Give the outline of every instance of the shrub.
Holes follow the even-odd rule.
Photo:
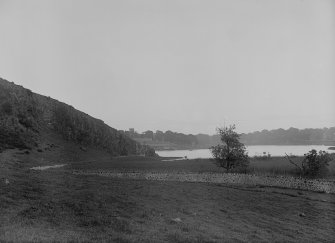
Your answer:
[[[33,128],[34,126],[34,122],[33,118],[27,116],[27,114],[20,113],[19,115],[18,113],[18,118],[20,125],[21,123],[24,127],[29,128]]]
[[[145,155],[147,157],[156,157],[159,155],[156,154],[154,149],[148,146],[146,146]]]
[[[291,159],[288,155],[286,155],[290,163],[296,166],[302,176],[313,177],[321,177],[327,175],[329,163],[332,159],[330,155],[330,154],[324,151],[319,151],[319,153],[317,153],[317,151],[313,149],[306,154],[305,153],[304,158],[300,164],[296,163],[293,161]]]
[[[33,139],[32,135],[27,138],[14,130],[9,129],[5,127],[1,127],[0,125],[0,149],[9,149],[14,148],[25,149],[29,149],[28,145]]]
[[[12,115],[13,111],[13,107],[12,107],[11,103],[9,103],[8,101],[6,102],[1,105],[1,109],[2,113],[9,115]]]

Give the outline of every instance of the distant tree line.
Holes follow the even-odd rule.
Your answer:
[[[239,134],[241,142],[247,145],[316,145],[321,144],[330,145],[335,145],[335,127],[329,127],[331,128],[303,129],[290,128],[286,130],[282,129],[255,131],[257,132]],[[220,136],[217,134],[213,135],[203,134],[191,135],[193,134],[186,134],[169,131],[163,132],[158,130],[155,132],[149,130],[142,133],[138,133],[133,128],[128,131],[124,131],[126,135],[133,138],[144,138],[159,142],[168,142],[179,145],[201,148],[208,148],[217,145],[220,141]]]
[[[241,141],[246,144],[251,145],[316,145],[320,144],[331,145],[335,145],[335,127],[329,127],[331,128],[309,129],[304,129],[300,130],[295,128],[290,128],[286,130],[282,129],[270,130],[263,130],[260,132],[256,132],[245,134],[241,134]]]
[[[138,133],[132,129],[128,130],[130,131],[125,131],[125,134],[132,138],[144,138],[159,142],[168,142],[179,145],[185,145],[194,146],[198,144],[197,138],[195,135],[189,134],[188,135],[181,133],[173,132],[169,130],[165,132],[160,131],[158,130],[155,132],[149,130],[142,133]]]

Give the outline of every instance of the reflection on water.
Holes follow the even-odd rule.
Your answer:
[[[254,146],[247,146],[247,149],[249,156],[261,155],[265,152],[267,155],[268,153],[272,156],[285,156],[285,152],[289,155],[295,155],[299,156],[303,155],[313,149],[318,150],[316,151],[323,150],[330,153],[334,153],[334,150],[328,150],[329,146],[319,145],[299,145],[289,146],[267,145],[256,145]],[[180,150],[158,151],[155,152],[160,156],[165,157],[182,157],[186,156],[190,159],[199,158],[210,158],[212,157],[209,149],[198,149],[196,150]]]

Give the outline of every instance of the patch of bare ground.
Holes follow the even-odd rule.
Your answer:
[[[5,156],[0,154],[0,161],[4,168],[0,172],[0,241],[59,241],[64,242],[75,241],[104,242],[274,242],[333,242],[335,238],[335,196],[331,194],[263,187],[231,186],[217,184],[117,179],[106,177],[73,175],[71,165],[53,170],[37,171],[30,170],[28,166],[22,166],[27,160],[30,165],[35,165],[30,155]],[[4,183],[4,178],[9,180],[8,184]]]

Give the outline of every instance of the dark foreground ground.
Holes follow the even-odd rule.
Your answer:
[[[115,160],[109,160],[107,155],[102,155],[99,163],[93,161],[94,153],[86,162],[81,157],[90,157],[80,154],[71,160],[55,156],[52,152],[32,152],[28,155],[14,150],[0,154],[0,241],[49,241],[148,242],[274,242],[335,242],[335,195],[293,190],[239,186],[235,187],[216,184],[113,179],[105,177],[76,175],[71,174],[73,169],[93,169],[95,164],[100,169],[122,168],[131,169],[159,170],[161,162],[154,160],[143,160],[139,162],[122,158]],[[54,164],[68,162],[67,167],[42,171],[35,171],[28,169],[35,165]],[[189,161],[184,164],[183,170],[189,169],[184,165],[189,165],[192,170],[214,170],[215,166],[202,164],[198,161],[193,162]],[[171,163],[165,163],[163,170],[183,169]]]

